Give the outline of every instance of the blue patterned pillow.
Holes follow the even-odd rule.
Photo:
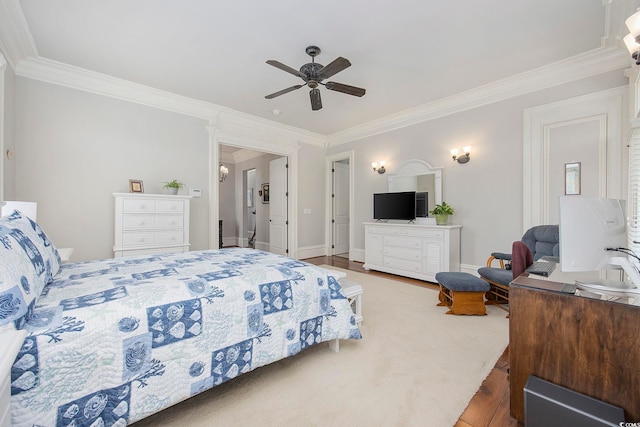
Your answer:
[[[27,217],[23,217],[18,211],[14,211],[10,216],[0,218],[0,326],[16,321],[24,317],[34,306],[38,297],[45,286],[60,269],[61,262],[57,249],[38,225]]]

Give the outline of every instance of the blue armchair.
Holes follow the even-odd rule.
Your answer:
[[[487,261],[487,266],[477,270],[480,277],[489,283],[491,288],[487,295],[487,304],[495,304],[507,310],[502,304],[508,304],[509,283],[522,272],[520,271],[512,271],[512,253],[493,252]],[[559,257],[559,225],[540,225],[533,227],[526,231],[521,240],[524,243],[531,253],[533,261],[538,260],[544,256]],[[492,265],[494,261],[498,261],[500,267],[495,267]]]

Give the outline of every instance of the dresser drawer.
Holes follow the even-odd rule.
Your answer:
[[[146,200],[136,199],[124,199],[123,202],[123,208],[124,212],[156,212],[156,200],[150,199]]]
[[[156,241],[156,236],[154,232],[124,232],[122,238],[123,247],[142,246],[153,245]]]
[[[170,200],[156,200],[156,211],[159,212],[183,212],[184,208],[184,202],[180,201]]]
[[[410,260],[418,260],[418,261],[422,259],[422,250],[420,249],[399,247],[389,247],[385,246],[383,250],[383,255],[386,257],[392,257],[405,259]]]
[[[156,215],[156,228],[183,228],[184,217],[183,215]]]
[[[149,214],[123,214],[123,229],[149,229],[155,227],[155,215]]]
[[[411,248],[422,248],[422,239],[415,237],[400,236],[388,235],[383,236],[383,241],[384,245],[404,247]]]
[[[182,244],[184,239],[183,231],[175,231],[173,232],[157,232],[155,238],[155,242],[160,245],[171,244]]]
[[[398,258],[390,257],[385,257],[384,262],[384,266],[387,267],[414,272],[421,272],[422,268],[421,261],[419,260],[410,260]]]

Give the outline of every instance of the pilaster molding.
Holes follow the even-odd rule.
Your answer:
[[[545,186],[547,177],[548,131],[552,127],[588,118],[599,121],[601,150],[600,156],[601,170],[606,171],[607,176],[600,176],[600,197],[623,198],[624,177],[622,173],[624,154],[623,150],[626,119],[624,104],[627,99],[627,87],[620,87],[527,109],[523,113],[523,232],[532,226],[547,223],[548,209],[547,192]]]

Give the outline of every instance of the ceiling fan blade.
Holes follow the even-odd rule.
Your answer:
[[[342,57],[339,57],[327,65],[320,70],[319,75],[322,79],[330,77],[347,68],[351,65],[350,61]]]
[[[314,88],[308,93],[310,93],[310,97],[312,110],[318,110],[322,108],[322,104],[320,90],[316,88]]]
[[[266,99],[272,99],[276,97],[301,88],[302,87],[306,85],[296,85],[276,92],[269,95],[265,96]]]
[[[306,80],[307,76],[302,73],[298,70],[292,68],[278,61],[274,60],[267,60],[266,63],[282,70],[294,75],[302,78]]]
[[[324,85],[327,89],[355,96],[362,97],[366,93],[365,89],[339,83],[333,82],[328,82]]]

